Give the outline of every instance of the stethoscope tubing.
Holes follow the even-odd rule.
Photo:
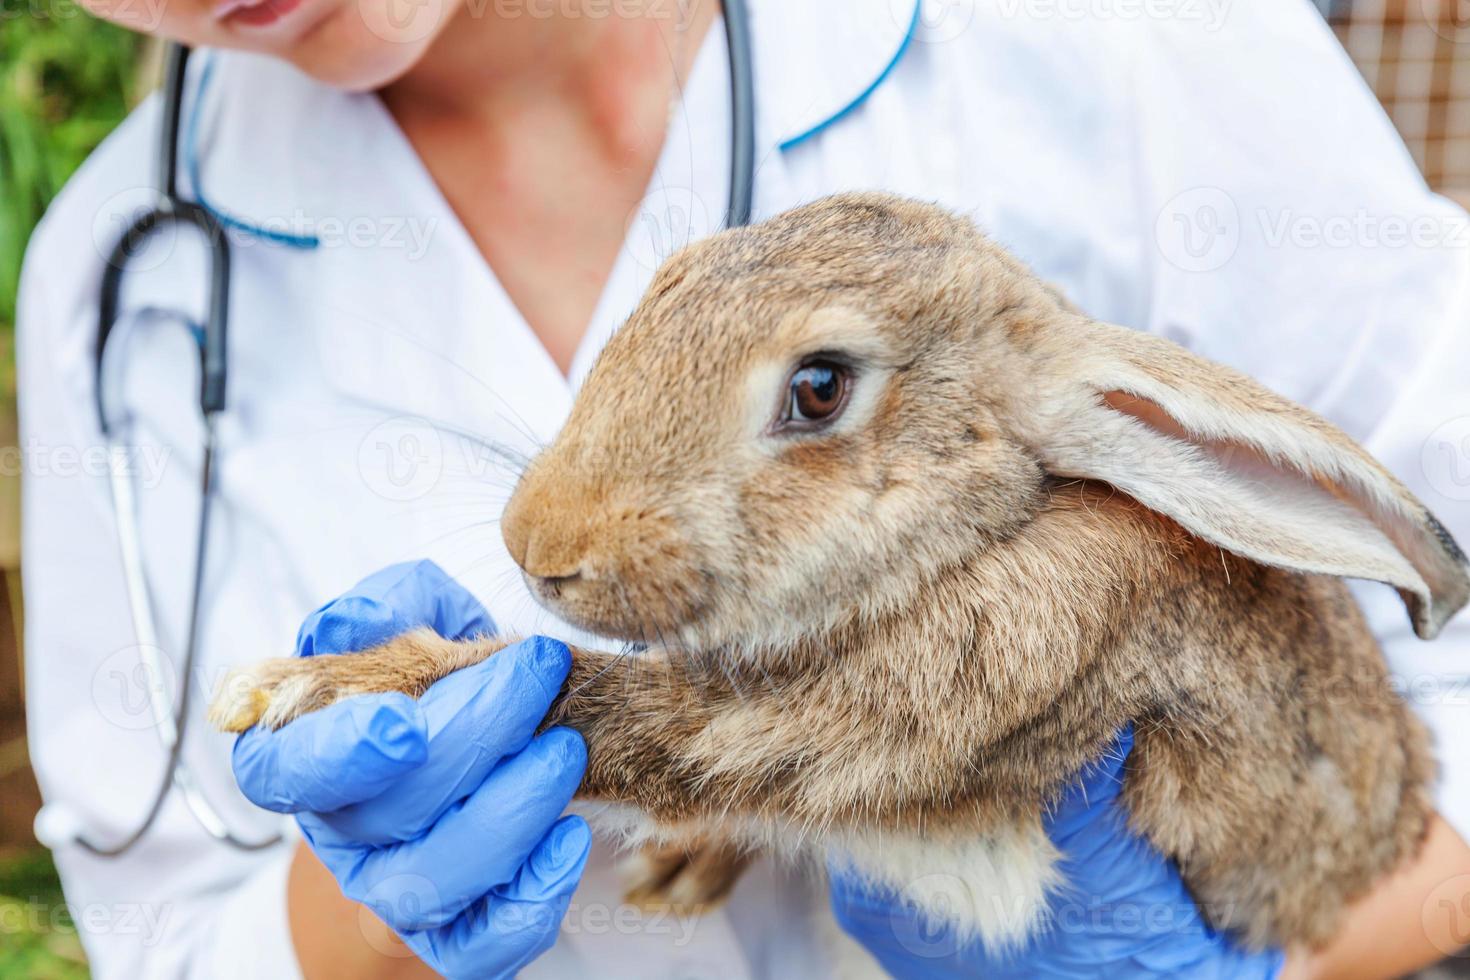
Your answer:
[[[168,755],[163,777],[146,814],[133,831],[117,843],[101,844],[81,833],[74,835],[74,842],[97,857],[117,857],[131,850],[155,823],[172,787],[177,789],[197,822],[215,839],[247,852],[272,847],[284,839],[279,833],[254,842],[236,836],[202,791],[182,755],[193,685],[210,512],[213,496],[213,471],[216,445],[215,414],[205,417],[204,449],[201,466],[201,508],[184,657],[180,673],[178,705],[170,705],[141,548],[136,497],[130,471],[114,457],[110,481],[129,606],[140,657],[147,675],[149,705],[159,737]],[[126,452],[123,447],[109,440],[109,452],[115,457]]]
[[[730,179],[726,226],[732,228],[747,225],[752,216],[754,188],[755,132],[754,119],[755,111],[753,46],[745,0],[723,0],[722,7],[725,24],[730,77],[731,141]]]

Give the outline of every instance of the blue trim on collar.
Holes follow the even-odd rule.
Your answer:
[[[842,119],[859,107],[889,76],[908,50],[916,34],[920,20],[922,0],[914,0],[914,11],[906,32],[896,52],[877,77],[849,103],[832,115],[803,132],[779,143],[778,147],[782,152],[787,151],[804,142]]]
[[[304,250],[317,249],[320,245],[320,238],[315,235],[298,235],[266,228],[234,216],[214,206],[205,196],[202,186],[197,148],[198,125],[201,107],[212,78],[216,62],[215,52],[207,54],[189,113],[184,139],[183,155],[195,202],[213,216],[221,225],[253,236],[264,241]]]

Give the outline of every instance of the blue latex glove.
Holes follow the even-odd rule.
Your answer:
[[[1064,856],[1059,866],[1068,884],[1051,902],[1051,926],[1020,950],[1007,954],[989,954],[977,944],[962,947],[948,929],[924,920],[910,903],[834,873],[830,892],[838,920],[894,976],[904,978],[1118,978],[1273,978],[1280,973],[1284,956],[1276,950],[1254,955],[1239,949],[1203,921],[1174,864],[1129,830],[1119,794],[1133,735],[1129,727],[1103,759],[1085,769],[1078,782],[1045,818],[1045,830]]]
[[[559,642],[535,637],[435,683],[418,702],[402,693],[357,697],[295,720],[274,733],[253,729],[239,736],[233,754],[234,772],[245,795],[263,808],[294,814],[310,845],[350,898],[366,904],[436,971],[450,977],[509,977],[552,945],[591,848],[590,830],[580,817],[561,815],[583,777],[586,750],[579,734],[565,728],[534,734],[570,669],[570,652]],[[493,623],[475,599],[431,562],[385,568],[309,616],[297,638],[299,655],[346,653],[381,643],[410,629],[426,626],[449,638],[492,633]]]

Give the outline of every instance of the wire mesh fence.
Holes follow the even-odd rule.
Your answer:
[[[1392,119],[1431,186],[1464,197],[1470,190],[1470,4],[1462,0],[1324,0],[1325,13],[1339,38]]]

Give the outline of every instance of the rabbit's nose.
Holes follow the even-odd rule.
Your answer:
[[[511,556],[528,576],[549,583],[566,583],[584,576],[585,548],[579,547],[575,539],[580,535],[558,533],[554,529],[532,528],[523,534],[512,534],[508,528],[505,537]]]
[[[527,587],[541,602],[556,602],[571,598],[577,586],[585,580],[579,554],[575,555],[563,540],[557,540],[554,536],[533,531],[527,536],[522,552],[511,551],[523,571]]]
[[[592,535],[585,521],[577,521],[564,499],[559,507],[537,485],[517,489],[501,518],[502,535],[510,555],[528,577],[541,581],[566,583],[586,575]]]
[[[521,552],[512,551],[512,555],[521,567],[529,589],[540,601],[553,603],[570,599],[577,593],[576,587],[586,579],[584,562],[585,550],[577,548],[572,540],[573,536],[564,536],[551,529],[533,529],[525,537]]]

